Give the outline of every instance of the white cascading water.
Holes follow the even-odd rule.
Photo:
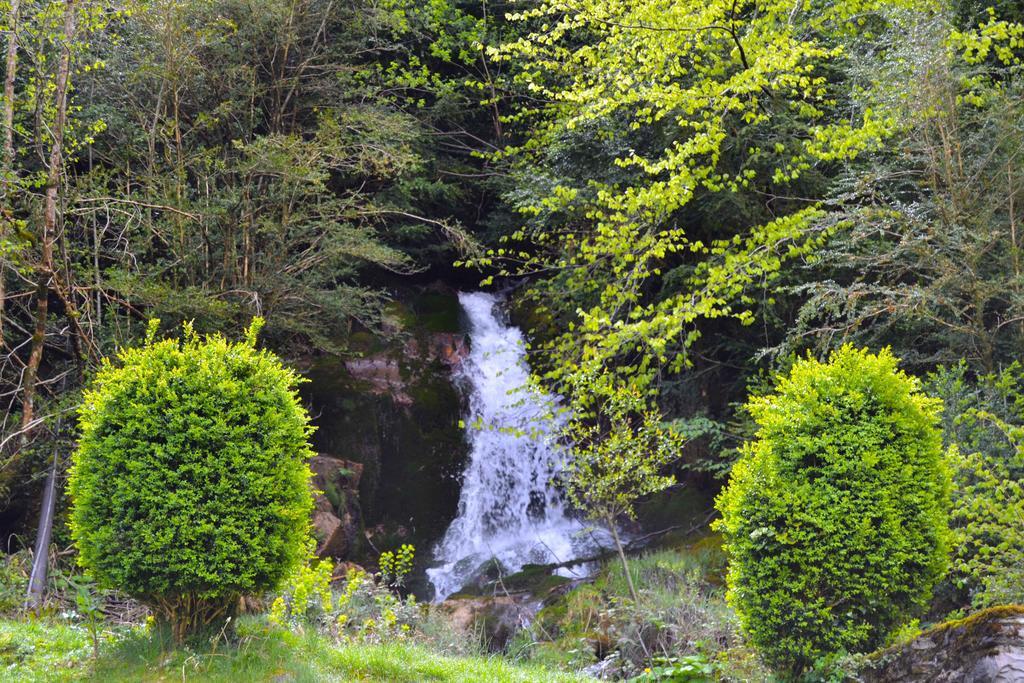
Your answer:
[[[563,563],[593,552],[600,544],[597,538],[567,513],[560,493],[552,483],[564,455],[553,439],[554,397],[531,390],[522,332],[501,321],[498,297],[485,293],[460,293],[459,300],[470,322],[471,351],[455,377],[468,393],[467,437],[470,445],[469,460],[464,474],[457,515],[437,547],[434,559],[440,565],[426,571],[435,591],[435,600],[441,600],[461,589],[483,564],[495,559],[508,574],[518,571],[526,564]]]

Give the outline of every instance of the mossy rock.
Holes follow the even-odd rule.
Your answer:
[[[417,327],[428,333],[452,333],[462,331],[462,310],[457,298],[450,293],[434,292],[424,292],[412,300],[412,307]]]
[[[578,640],[597,641],[604,642],[607,637],[601,630],[602,620],[599,608],[606,602],[601,587],[596,583],[581,585],[569,592],[560,596],[550,604],[541,609],[536,616],[536,623],[547,637],[558,639],[567,638]]]
[[[519,572],[503,578],[502,583],[505,589],[511,592],[526,592],[540,598],[545,598],[555,590],[571,583],[571,579],[553,573],[554,569],[551,565],[526,564]]]
[[[311,380],[300,389],[311,409],[317,429],[312,438],[314,448],[364,465],[359,491],[359,502],[366,526],[405,530],[409,535],[401,540],[420,548],[419,557],[426,558],[425,550],[442,533],[456,513],[459,491],[459,476],[467,455],[467,445],[459,422],[462,412],[462,400],[451,382],[450,369],[440,361],[408,354],[408,346],[398,339],[387,343],[367,333],[366,339],[359,338],[361,350],[392,359],[397,364],[407,397],[404,401],[352,376],[341,357],[321,357],[310,361],[304,374]],[[428,292],[417,297],[409,295],[387,308],[389,322],[400,327],[402,338],[416,337],[418,349],[427,350],[431,331],[451,327],[458,331],[459,303],[454,293]],[[328,497],[335,504],[333,492],[327,491]]]
[[[861,680],[871,683],[921,682],[952,683],[956,681],[1024,681],[1024,605],[1007,605],[990,608],[964,618],[940,624],[923,632],[912,640],[887,648],[868,656],[860,673]]]

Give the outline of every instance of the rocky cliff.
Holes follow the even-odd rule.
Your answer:
[[[358,505],[354,523],[360,526],[361,548],[349,548],[345,554],[326,553],[344,559],[365,559],[360,553],[371,555],[404,542],[413,542],[426,558],[428,548],[454,517],[459,491],[459,476],[467,453],[461,425],[462,401],[452,382],[452,371],[466,353],[468,342],[461,329],[460,310],[455,292],[439,288],[418,293],[392,305],[386,322],[391,340],[385,341],[368,336],[349,358],[323,357],[309,360],[303,372],[311,381],[301,389],[317,429],[312,439],[315,450],[359,466]],[[322,511],[318,528],[324,533],[335,523]],[[335,515],[343,528],[348,526],[344,515]]]

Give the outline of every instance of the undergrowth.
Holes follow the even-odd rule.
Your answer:
[[[713,540],[688,548],[659,550],[630,559],[629,567],[640,601],[633,603],[622,565],[616,561],[606,565],[594,581],[577,587],[543,609],[532,626],[519,634],[510,646],[510,654],[517,659],[568,669],[590,666],[602,675],[643,680],[765,680],[766,675],[752,652],[741,642],[733,613],[726,604],[721,580],[725,559]]]

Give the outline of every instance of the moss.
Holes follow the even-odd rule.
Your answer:
[[[952,630],[963,629],[967,636],[977,628],[991,622],[1013,617],[1024,616],[1024,605],[1001,605],[988,608],[959,619],[950,620],[936,625],[922,632],[919,637],[932,637],[939,636]]]
[[[392,300],[383,308],[383,317],[385,324],[400,330],[407,330],[416,326],[417,322],[416,317],[410,307],[403,302],[398,300]]]
[[[450,293],[426,292],[413,299],[412,307],[415,314],[416,324],[422,330],[432,333],[451,333],[461,331],[461,307],[456,296]]]
[[[335,509],[336,510],[343,510],[346,501],[344,492],[341,489],[334,481],[329,481],[325,484],[324,495]]]
[[[992,623],[1005,619],[1024,616],[1024,605],[1012,604],[991,607],[959,619],[955,619],[940,623],[923,631],[909,642],[898,643],[871,653],[867,657],[870,666],[876,668],[889,662],[908,649],[910,643],[924,639],[938,642],[945,638],[955,638],[958,643],[966,644],[973,640],[979,630]],[[961,631],[961,634],[953,635],[953,631]]]
[[[358,331],[352,333],[348,339],[348,348],[355,353],[367,355],[377,353],[381,351],[385,348],[379,337],[367,331]]]
[[[543,597],[548,595],[554,590],[571,582],[568,578],[556,575],[550,565],[527,564],[518,572],[502,579],[502,584],[506,590],[514,592],[527,592],[538,597]]]
[[[600,631],[603,623],[599,611],[605,606],[606,598],[603,583],[600,579],[594,583],[582,585],[560,597],[556,601],[540,610],[536,617],[539,632],[547,639],[560,639],[567,638],[574,639],[605,640],[604,635]]]

